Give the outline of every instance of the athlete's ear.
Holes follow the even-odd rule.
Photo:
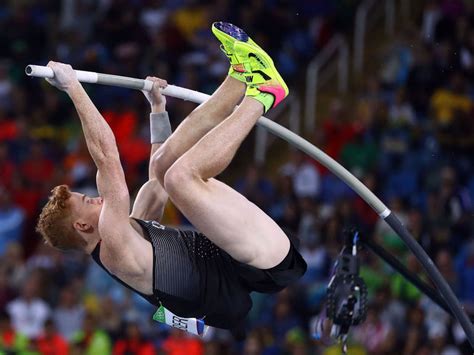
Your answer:
[[[81,232],[87,233],[92,232],[93,229],[91,225],[87,223],[84,223],[80,221],[75,221],[73,225],[75,229]]]

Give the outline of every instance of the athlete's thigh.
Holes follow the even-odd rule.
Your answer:
[[[186,189],[186,193],[179,198],[173,199],[177,206],[196,228],[217,245],[231,255],[235,260],[263,269],[270,268],[280,263],[288,253],[290,245],[289,239],[275,222],[258,207],[229,186],[215,179],[210,179],[206,182],[198,181],[191,183],[197,185]]]

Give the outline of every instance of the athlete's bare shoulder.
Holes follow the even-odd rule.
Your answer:
[[[100,257],[102,262],[109,272],[139,291],[148,294],[152,291],[152,284],[153,252],[151,244],[146,240],[139,224],[132,219],[127,219],[114,223],[114,219],[110,220],[105,219],[100,225],[99,230],[101,238]]]

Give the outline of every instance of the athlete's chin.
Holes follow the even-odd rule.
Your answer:
[[[95,224],[95,225],[99,225],[98,224],[102,210],[103,205],[96,205],[94,209],[93,217]]]

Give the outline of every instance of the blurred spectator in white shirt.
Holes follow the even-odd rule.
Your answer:
[[[23,230],[25,219],[25,214],[22,209],[13,203],[10,193],[0,185],[0,256],[4,254],[8,245],[9,244],[20,240]]]
[[[307,197],[311,198],[315,198],[319,195],[320,189],[320,174],[314,165],[307,159],[305,154],[295,149],[292,154],[291,161],[282,167],[281,172],[285,175],[292,176],[295,194],[299,198],[303,198]]]
[[[56,327],[64,338],[68,340],[71,340],[74,334],[81,329],[85,313],[84,308],[78,301],[77,296],[72,287],[67,287],[61,290],[58,306],[55,309],[53,313],[53,319]]]
[[[41,335],[44,330],[44,324],[50,315],[51,311],[49,306],[39,296],[40,278],[35,274],[26,280],[20,296],[9,303],[6,308],[11,318],[13,326],[16,331],[25,335],[30,339],[34,339]]]

